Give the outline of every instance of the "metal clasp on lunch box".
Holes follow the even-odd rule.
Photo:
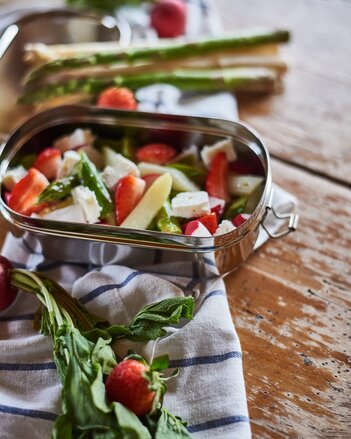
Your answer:
[[[273,191],[266,206],[265,212],[261,221],[261,225],[268,235],[272,238],[280,238],[287,235],[291,232],[295,231],[297,229],[299,217],[296,213],[292,212],[288,213],[277,213],[272,205]],[[269,230],[265,224],[265,221],[270,211],[276,219],[281,220],[288,223],[287,228],[277,232],[273,232]]]

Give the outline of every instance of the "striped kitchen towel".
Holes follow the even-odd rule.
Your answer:
[[[174,273],[174,265],[162,263],[162,275],[157,265],[130,268],[114,265],[96,268],[90,272],[88,266],[66,264],[45,260],[40,251],[40,244],[34,239],[18,239],[8,236],[1,254],[12,260],[15,266],[38,269],[60,282],[91,311],[108,319],[112,323],[127,324],[141,306],[166,298],[191,294],[196,300],[196,311],[194,319],[179,328],[172,328],[169,334],[154,346],[154,342],[136,344],[121,342],[115,346],[116,352],[123,357],[131,347],[149,359],[154,348],[156,355],[169,352],[172,368],[180,368],[180,375],[169,383],[169,389],[164,402],[166,408],[188,421],[188,428],[197,438],[250,438],[250,429],[243,376],[240,344],[231,319],[223,281],[219,278],[208,281],[199,278],[195,263],[190,270],[179,270],[184,274]],[[1,438],[14,438],[27,437],[40,439],[49,437],[55,419],[60,410],[60,384],[52,357],[51,339],[40,334],[32,328],[37,301],[29,294],[21,293],[7,310],[0,313],[0,412]]]

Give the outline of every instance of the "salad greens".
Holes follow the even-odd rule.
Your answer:
[[[134,341],[143,341],[154,340],[166,334],[166,326],[173,324],[178,324],[181,318],[192,319],[194,304],[193,297],[181,297],[168,299],[143,307],[132,320],[129,325],[111,325],[106,321],[92,314],[66,292],[59,284],[40,273],[15,268],[11,272],[11,284],[15,287],[36,295],[42,305],[36,317],[41,317],[41,332],[53,338],[53,356],[62,385],[62,413],[56,420],[52,434],[52,439],[84,439],[93,438],[104,439],[135,438],[146,439],[150,438],[167,439],[190,438],[186,428],[186,423],[163,408],[160,402],[150,415],[139,418],[131,411],[118,402],[109,402],[106,397],[104,379],[112,370],[120,359],[116,358],[111,346],[112,341],[124,338]],[[168,355],[163,355],[151,363],[150,374],[169,367]],[[167,390],[164,384],[162,391]],[[135,353],[129,357],[135,358]]]

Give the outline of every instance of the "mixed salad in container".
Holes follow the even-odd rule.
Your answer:
[[[20,214],[50,220],[102,225],[202,237],[216,236],[227,233],[242,225],[251,215],[261,198],[265,181],[262,164],[258,161],[245,161],[238,157],[231,137],[223,137],[210,144],[198,145],[193,144],[184,149],[174,141],[142,143],[131,134],[118,138],[103,138],[90,129],[83,126],[66,133],[41,149],[38,154],[27,154],[16,158],[17,162],[5,172],[2,179],[3,199],[11,209]]]

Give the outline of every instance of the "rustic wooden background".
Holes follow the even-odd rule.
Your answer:
[[[298,231],[286,238],[268,243],[226,280],[232,314],[242,344],[247,393],[254,438],[349,438],[351,430],[351,199],[351,2],[346,0],[216,0],[226,30],[259,25],[286,27],[292,31],[293,40],[284,50],[290,62],[290,69],[284,81],[285,87],[281,94],[240,99],[240,117],[259,131],[269,147],[273,160],[274,181],[298,197],[301,220]],[[7,229],[4,220],[0,218],[0,244],[4,238]]]

